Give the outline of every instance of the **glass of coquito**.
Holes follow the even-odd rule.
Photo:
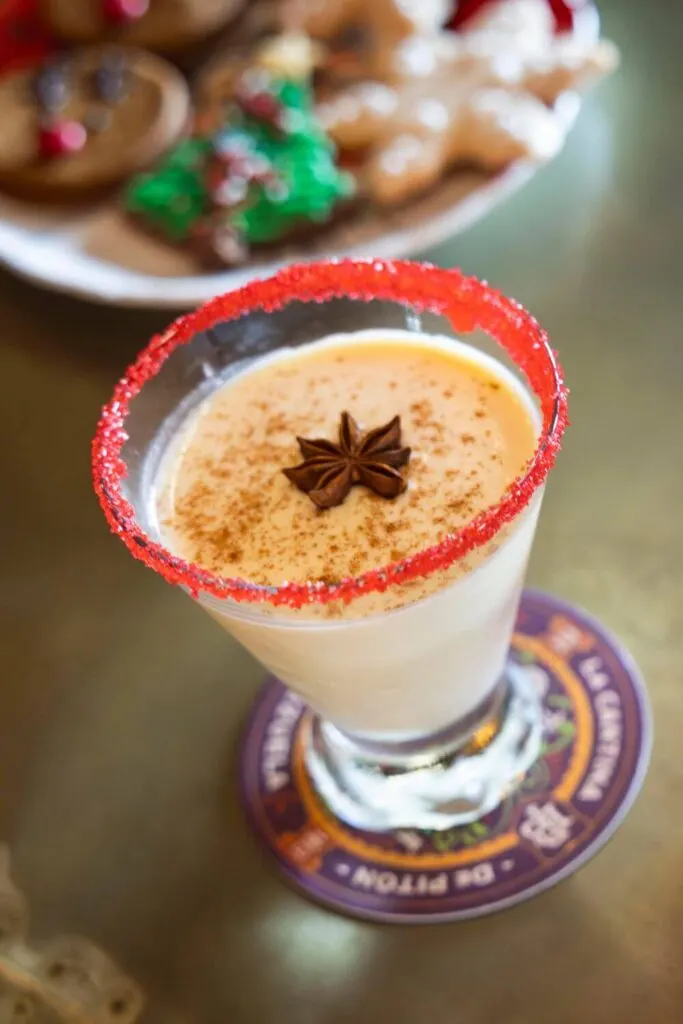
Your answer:
[[[106,518],[133,555],[185,590],[268,669],[308,703],[303,757],[314,788],[335,814],[355,827],[376,830],[410,827],[440,829],[473,821],[497,806],[536,759],[541,745],[541,706],[532,684],[508,660],[507,655],[545,484],[566,424],[566,393],[559,365],[543,330],[518,304],[461,273],[412,263],[340,261],[291,267],[210,302],[154,339],[124,376],[102,415],[93,446],[94,481]]]

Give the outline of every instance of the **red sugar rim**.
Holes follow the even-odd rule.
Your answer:
[[[196,597],[201,590],[217,598],[298,607],[308,604],[351,599],[442,570],[488,541],[523,510],[554,464],[567,422],[567,393],[558,359],[549,344],[547,334],[522,306],[462,272],[411,262],[342,260],[290,266],[265,280],[257,280],[233,292],[214,298],[196,311],[179,318],[164,333],[153,338],[120,380],[109,403],[104,407],[91,448],[94,488],[112,531],[122,538],[132,555],[160,573],[170,583],[186,587]],[[127,472],[121,453],[127,438],[125,423],[131,401],[158,372],[171,353],[198,333],[257,310],[278,311],[293,301],[322,303],[340,297],[364,301],[385,300],[403,304],[418,312],[430,312],[444,316],[458,335],[482,329],[502,346],[525,376],[540,403],[544,426],[537,447],[524,472],[508,487],[500,500],[444,540],[403,560],[333,584],[318,582],[288,582],[278,586],[265,586],[237,578],[221,577],[183,560],[150,538],[136,521],[134,510],[121,491]]]

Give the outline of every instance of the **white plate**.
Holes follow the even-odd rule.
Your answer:
[[[278,252],[278,259],[211,274],[198,274],[191,256],[146,236],[127,221],[116,200],[74,212],[20,203],[0,196],[0,263],[18,275],[46,288],[101,303],[132,307],[186,309],[271,272],[290,260],[322,257],[405,257],[440,243],[471,226],[526,183],[538,169],[533,165],[519,162],[493,178],[467,171],[455,172],[432,193],[397,211],[373,212],[351,217],[303,247],[292,247]],[[565,94],[557,104],[557,113],[569,131],[581,105],[575,94]],[[586,9],[578,31],[596,39],[600,30],[596,10]]]

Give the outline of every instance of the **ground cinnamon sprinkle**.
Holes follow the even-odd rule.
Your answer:
[[[362,348],[319,349],[315,355],[270,363],[262,369],[233,379],[201,408],[166,467],[167,480],[161,491],[160,512],[166,543],[183,557],[222,575],[238,576],[272,586],[292,579],[334,582],[407,557],[456,530],[498,499],[532,453],[536,435],[522,402],[479,367],[420,344],[400,342],[390,346],[366,344]],[[322,512],[283,476],[282,468],[300,461],[296,436],[335,440],[340,413],[347,408],[365,430],[401,414],[404,443],[414,452],[405,470],[408,490],[392,502],[355,487],[341,507]]]

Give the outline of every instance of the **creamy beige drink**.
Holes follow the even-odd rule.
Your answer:
[[[274,587],[291,580],[333,583],[407,558],[445,538],[499,500],[533,454],[539,426],[532,401],[511,373],[479,350],[452,340],[386,329],[336,336],[255,362],[223,384],[186,419],[163,457],[155,487],[156,519],[163,542],[174,553],[216,573]],[[502,671],[540,502],[540,492],[516,522],[447,570],[353,600],[293,609],[241,605],[201,594],[202,604],[270,669],[336,725],[359,735],[402,740],[436,731],[476,708],[495,686]],[[338,446],[340,416],[346,411],[358,422],[358,443],[376,428],[389,445],[389,481],[397,496],[386,497],[356,479],[338,504],[322,509],[282,471],[303,462],[297,438],[321,439]]]

